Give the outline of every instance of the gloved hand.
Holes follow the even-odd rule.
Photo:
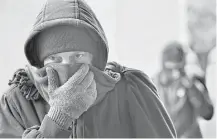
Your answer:
[[[50,106],[50,109],[47,115],[58,124],[63,127],[63,128],[68,129],[74,119],[77,119],[83,113],[93,104],[96,99],[97,95],[96,85],[93,72],[89,71],[89,67],[87,64],[83,64],[81,67],[66,83],[59,87],[59,81],[58,76],[55,70],[50,67],[47,67],[46,70],[48,78],[48,90],[49,100],[48,102]]]

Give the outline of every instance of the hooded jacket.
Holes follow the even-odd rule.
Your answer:
[[[97,99],[93,106],[85,112],[76,120],[72,124],[71,129],[65,130],[46,115],[49,110],[50,106],[40,95],[37,88],[33,84],[34,80],[29,79],[25,70],[20,70],[15,74],[13,80],[9,83],[11,84],[10,89],[3,94],[0,103],[0,137],[14,137],[18,138],[22,137],[37,138],[54,138],[58,137],[65,138],[71,137],[76,138],[106,138],[119,137],[124,138],[139,137],[148,138],[152,137],[157,138],[170,138],[177,137],[172,123],[156,92],[155,88],[146,75],[140,71],[123,67],[115,63],[110,63],[104,71],[97,67],[93,67],[94,78],[97,84]],[[32,66],[41,67],[40,62],[34,52],[34,39],[37,35],[39,33],[45,29],[57,25],[72,25],[87,28],[97,33],[102,45],[101,46],[105,53],[102,68],[106,64],[108,52],[107,43],[104,33],[98,21],[93,13],[87,5],[81,0],[53,0],[47,2],[39,16],[31,34],[26,43],[25,50],[27,58]],[[118,80],[115,73],[120,73],[121,76]]]
[[[27,137],[36,138],[49,137],[54,138],[58,137],[65,138],[71,137],[78,138],[123,138],[134,138],[138,137],[147,138],[173,138],[177,136],[170,118],[158,97],[154,86],[145,74],[140,71],[123,67],[115,63],[109,64],[104,72],[92,67],[95,76],[94,78],[97,83],[97,88],[98,96],[95,104],[79,117],[72,125],[70,130],[65,130],[54,122],[46,115],[49,109],[48,103],[38,94],[37,90],[31,83],[32,81],[26,78],[24,71],[16,75],[9,90],[3,94],[0,103],[0,137]],[[121,78],[117,81],[115,74],[117,72],[121,74]]]

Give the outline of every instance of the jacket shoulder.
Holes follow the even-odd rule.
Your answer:
[[[11,100],[16,97],[22,95],[20,91],[19,90],[18,86],[14,84],[12,85],[10,85],[8,89],[4,92],[3,91],[3,95],[1,95],[7,99]]]
[[[106,70],[112,70],[112,71],[120,73],[122,77],[132,81],[131,83],[130,81],[131,84],[139,82],[142,82],[142,84],[148,87],[153,92],[157,95],[157,91],[155,85],[154,85],[152,80],[149,77],[149,76],[140,70],[135,69],[126,67],[121,65],[116,62],[108,62],[106,66]]]
[[[128,78],[132,79],[132,81],[136,82],[134,83],[138,82],[142,82],[144,86],[145,84],[149,89],[157,95],[158,95],[157,92],[157,90],[151,78],[146,74],[142,71],[135,69],[130,68],[126,68],[124,72],[125,76]]]
[[[140,70],[127,68],[123,71],[123,82],[125,82],[127,86],[126,87],[126,94],[125,100],[127,100],[127,106],[129,109],[130,117],[137,123],[133,126],[140,128],[138,125],[142,125],[142,124],[150,129],[152,129],[147,132],[142,131],[144,130],[138,130],[134,131],[137,132],[138,136],[157,137],[161,137],[168,138],[175,137],[176,133],[173,125],[171,120],[164,107],[160,99],[155,86],[149,76]],[[149,123],[151,124],[146,124]]]

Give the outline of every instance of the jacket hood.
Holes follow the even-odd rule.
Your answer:
[[[89,6],[82,0],[48,0],[37,17],[36,21],[30,34],[25,44],[25,54],[28,60],[31,65],[37,67],[41,67],[43,66],[38,57],[36,52],[34,51],[37,51],[34,41],[37,35],[44,30],[55,26],[64,25],[71,25],[72,27],[85,28],[88,34],[91,30],[91,32],[96,34],[97,39],[99,40],[102,51],[100,51],[102,57],[102,61],[101,65],[99,69],[104,69],[107,62],[108,56],[108,45],[106,37],[102,27],[99,22],[95,15]]]

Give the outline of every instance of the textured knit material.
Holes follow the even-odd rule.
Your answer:
[[[103,45],[99,43],[100,39],[95,32],[86,29],[86,28],[82,27],[78,27],[70,25],[61,25],[53,27],[52,27],[43,31],[38,35],[37,36],[35,40],[35,46],[37,50],[35,52],[37,55],[42,64],[44,60],[51,55],[54,54],[65,52],[73,52],[77,51],[86,52],[90,53],[93,57],[92,65],[99,68],[100,67],[99,63],[106,63],[105,58],[105,54],[103,57],[102,53],[103,55],[105,49],[100,45]]]
[[[97,95],[96,84],[94,80],[94,77],[93,72],[89,71],[89,66],[85,64],[81,66],[81,67],[66,83],[59,87],[58,78],[58,76],[52,68],[47,68],[48,80],[48,90],[49,100],[48,102],[51,107],[50,111],[48,112],[48,116],[52,119],[58,124],[66,129],[68,129],[73,120],[78,119],[83,112],[87,111],[88,108],[93,104],[96,99]]]
[[[0,102],[0,137],[8,137],[10,138],[15,137],[20,138],[21,136],[25,137],[34,138],[38,137],[55,138],[57,137],[66,138],[70,137],[79,138],[135,138],[139,137],[144,138],[174,138],[176,135],[173,125],[158,96],[155,88],[146,75],[140,71],[123,67],[117,64],[110,64],[105,72],[103,72],[92,66],[91,70],[94,74],[94,78],[96,82],[97,94],[97,98],[93,105],[76,120],[72,123],[71,130],[66,130],[46,115],[50,108],[49,104],[41,97],[36,100],[27,100],[20,91],[17,85],[13,84],[8,91],[4,93]],[[120,73],[121,79],[117,73]]]
[[[96,47],[100,49],[100,50],[94,58],[93,60],[96,65],[93,65],[96,67],[102,70],[104,70],[104,68],[107,62],[108,50],[107,40],[105,36],[104,32],[100,24],[95,15],[89,6],[82,0],[48,0],[41,12],[39,14],[35,23],[32,31],[26,42],[25,47],[25,54],[31,65],[38,67],[42,67],[43,66],[42,61],[45,57],[51,54],[48,50],[40,57],[41,59],[40,60],[37,54],[36,56],[37,46],[36,41],[35,41],[38,35],[46,29],[53,27],[66,25],[66,26],[70,25],[76,31],[80,30],[82,32],[80,33],[85,32],[90,35],[89,38],[94,37],[94,41],[98,44],[97,45]],[[79,47],[81,46],[76,47],[72,46],[70,47],[60,47],[64,49],[54,49],[55,51],[50,50],[53,53],[75,50],[79,50],[79,49],[87,51],[92,50],[87,48],[83,46]],[[77,42],[77,45],[79,45],[79,42]]]
[[[93,71],[89,71],[89,64],[83,64],[77,69],[77,73],[73,71],[73,67],[64,64],[54,64],[51,68],[50,66],[45,68],[34,71],[28,70],[28,76],[31,71],[30,77],[39,85],[36,86],[40,88],[44,88],[47,90],[40,90],[40,94],[44,97],[51,107],[47,115],[59,125],[66,129],[68,129],[73,120],[75,120],[93,104],[97,96],[96,84],[94,80],[94,76],[92,72]],[[62,76],[66,77],[65,82],[61,85],[59,79]],[[46,72],[45,77],[41,77],[38,75],[43,75],[43,72]],[[41,82],[39,81],[44,79],[48,81]],[[65,71],[69,71],[72,70],[72,72],[63,72]],[[52,67],[55,65],[55,69]],[[59,73],[65,73],[63,74],[57,74]],[[56,68],[59,66],[61,68]],[[44,96],[48,96],[47,98]]]

